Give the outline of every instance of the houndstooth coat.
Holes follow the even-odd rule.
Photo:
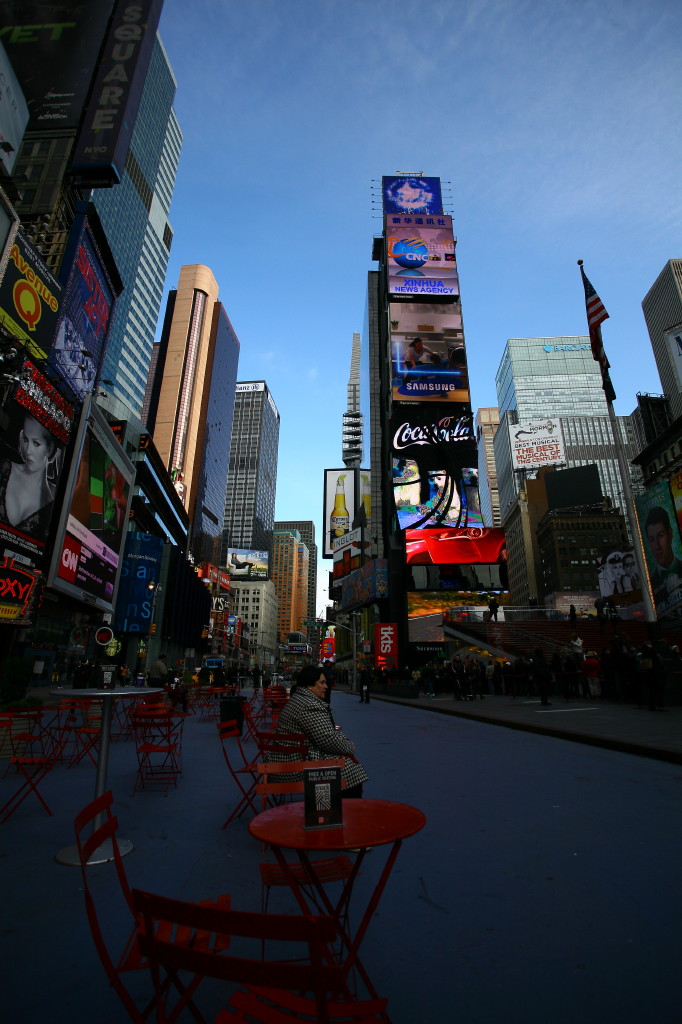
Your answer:
[[[342,774],[348,788],[356,786],[370,780],[363,767],[354,757],[352,742],[341,731],[337,732],[330,706],[305,687],[298,687],[292,693],[280,715],[276,729],[276,733],[304,733],[309,739],[308,760],[327,760],[344,756],[345,764]],[[267,759],[275,762],[282,763],[299,759],[299,755],[293,754],[272,753]]]

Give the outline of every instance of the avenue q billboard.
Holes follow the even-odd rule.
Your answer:
[[[559,419],[546,419],[509,425],[509,430],[513,470],[534,470],[544,467],[563,465],[566,461],[562,434]]]
[[[445,215],[407,215],[387,214],[385,218],[385,230],[387,247],[388,285],[391,298],[414,300],[421,298],[443,302],[454,301],[459,298],[459,285],[451,216]]]

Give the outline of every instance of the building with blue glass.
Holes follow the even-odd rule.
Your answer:
[[[172,231],[168,219],[182,141],[182,136],[173,107],[176,82],[162,43],[156,36],[121,184],[109,189],[93,189],[92,199],[103,226],[125,288],[118,300],[112,320],[102,374],[103,385],[139,416],[142,410],[149,367],[163,293],[172,239]]]

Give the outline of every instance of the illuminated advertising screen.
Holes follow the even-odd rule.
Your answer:
[[[609,553],[598,570],[599,591],[601,596],[613,598],[615,604],[630,603],[642,601],[641,582],[633,550],[620,551],[616,550]]]
[[[509,423],[509,430],[513,470],[534,470],[546,466],[558,466],[566,462],[563,440],[559,419],[547,419],[513,424]]]
[[[113,287],[86,216],[78,219],[76,229],[78,233],[73,260],[62,304],[62,316],[54,343],[48,358],[48,366],[66,384],[77,400],[82,401],[86,394],[92,393],[98,384],[106,343],[108,330],[116,298]]]
[[[407,578],[407,589],[438,591],[467,591],[496,593],[508,590],[508,576],[506,560],[495,564],[484,563],[462,564],[455,563],[442,565],[411,563]]]
[[[444,215],[435,216],[423,215],[386,215],[385,220],[389,293],[392,298],[412,299],[417,298],[439,302],[455,301],[459,296],[459,284],[451,217]]]
[[[505,592],[473,592],[469,591],[445,593],[420,592],[407,593],[408,642],[436,642],[446,640],[448,626],[456,628],[458,623],[465,623],[471,620],[480,622],[488,607],[489,598],[494,596],[500,605],[508,602],[510,596]]]
[[[18,231],[12,243],[4,275],[0,283],[0,325],[34,359],[40,361],[45,360],[56,333],[62,300],[63,289],[29,241]]]
[[[324,481],[323,518],[324,538],[322,548],[322,557],[332,558],[334,541],[350,531],[355,515],[355,505],[354,472],[345,468],[339,469],[325,469]]]
[[[64,466],[65,449],[73,431],[74,409],[29,360],[24,357],[16,385],[11,388],[0,413],[0,553],[18,555],[30,565],[39,566],[42,562],[55,513],[55,500]]]
[[[435,527],[482,526],[478,487],[477,454],[470,406],[463,404],[441,406],[415,405],[394,407],[391,421],[392,441],[392,471],[395,508],[400,529],[421,529]]]
[[[79,123],[114,0],[75,4],[72,0],[35,0],[30,5],[24,0],[4,0],[2,5],[3,25],[2,40],[25,97],[30,116],[29,128],[33,131],[75,129]]]
[[[396,176],[382,176],[382,195],[383,213],[388,214],[443,214],[442,206],[441,183],[439,178],[435,177],[396,175]]]
[[[667,481],[660,481],[635,499],[640,529],[642,535],[648,572],[657,615],[663,616],[682,606],[682,544],[673,494]]]
[[[0,561],[0,624],[10,624],[14,626],[31,625],[34,617],[39,609],[44,589],[44,578],[41,572],[36,572],[19,563],[15,563],[13,557],[2,557]]]
[[[238,579],[264,580],[268,578],[268,569],[269,555],[268,551],[259,551],[237,548],[228,548],[226,570],[231,578]]]
[[[506,544],[504,532],[501,528],[491,527],[450,529],[410,530],[406,531],[406,561],[408,565],[453,565],[462,566],[484,564],[506,564]]]
[[[84,404],[74,454],[73,462],[48,581],[49,586],[104,610],[112,610],[115,602],[125,533],[132,494],[134,467],[122,450],[97,407],[88,398]]]
[[[365,605],[375,600],[379,600],[388,596],[388,567],[386,559],[373,559],[360,568],[352,572],[341,581],[341,610],[347,610],[356,607]]]
[[[130,532],[126,538],[114,619],[112,625],[115,632],[148,634],[152,620],[156,590],[160,577],[164,540],[156,535]]]
[[[461,309],[458,304],[410,303],[390,303],[392,379],[393,399],[399,401],[470,402],[468,372],[462,325]]]

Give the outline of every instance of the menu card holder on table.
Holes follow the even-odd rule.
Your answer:
[[[325,768],[305,769],[303,773],[304,777],[304,826],[305,830],[328,828],[341,826],[343,821],[341,768],[336,767]]]

